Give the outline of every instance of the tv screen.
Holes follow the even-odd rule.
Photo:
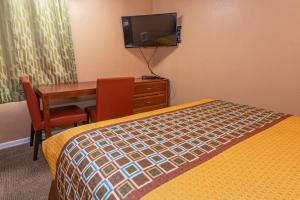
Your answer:
[[[176,32],[177,24],[177,13],[167,13],[165,14],[160,14],[137,16],[126,16],[122,17],[123,30],[124,34],[125,47],[128,48],[149,47],[168,46],[177,46],[177,36]]]

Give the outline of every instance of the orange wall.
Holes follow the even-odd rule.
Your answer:
[[[161,74],[171,79],[174,91],[172,104],[176,104],[207,97],[228,100],[257,106],[293,114],[300,114],[300,25],[300,0],[250,0],[246,1],[236,0],[159,0],[153,0],[153,13],[177,11],[182,18],[182,42],[176,50],[168,48],[158,50],[155,70]]]
[[[77,0],[69,0],[69,4],[71,19],[71,24],[74,43],[76,61],[79,81],[94,80],[99,77],[104,76],[125,76],[123,75],[138,76],[147,72],[147,69],[137,50],[124,48],[123,32],[121,22],[121,16],[128,15],[136,15],[140,14],[151,13],[152,0]]]
[[[124,48],[121,21],[121,16],[126,15],[151,13],[152,0],[69,0],[70,17],[77,69],[79,81],[83,81],[96,80],[96,78],[106,76],[138,76],[147,73],[147,69],[141,57],[136,50],[128,50]],[[23,138],[30,136],[30,121],[25,101],[16,103],[0,104],[0,143]],[[79,102],[82,107],[93,102]]]

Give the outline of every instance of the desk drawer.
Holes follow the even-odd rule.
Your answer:
[[[140,96],[147,95],[151,93],[166,93],[167,89],[167,82],[165,81],[157,81],[159,82],[154,82],[144,83],[136,84],[135,87],[135,96]]]
[[[151,111],[163,108],[165,108],[168,106],[165,104],[158,104],[160,105],[149,106],[136,109],[134,109],[134,114],[145,112]]]
[[[167,105],[167,98],[166,94],[164,94],[160,95],[150,96],[138,98],[134,99],[134,109],[138,109],[140,108],[153,106],[158,105]]]

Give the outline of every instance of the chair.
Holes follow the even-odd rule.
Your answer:
[[[42,140],[42,130],[44,130],[44,122],[38,99],[27,77],[21,77],[20,80],[23,86],[24,91],[27,104],[32,123],[31,130],[30,145],[32,146],[34,140],[34,151],[33,160],[37,160],[38,151],[39,145]],[[87,115],[80,107],[73,105],[68,106],[56,107],[50,109],[50,124],[51,128],[64,126],[72,124],[76,127],[78,122],[87,122]]]
[[[85,109],[92,121],[92,122],[96,122],[111,119],[127,116],[133,114],[133,104],[134,82],[134,77],[121,77],[119,78],[105,78],[97,80],[96,99],[96,106],[92,107],[89,107]]]

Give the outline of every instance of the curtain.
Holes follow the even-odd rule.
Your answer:
[[[20,101],[24,99],[21,85],[18,78],[23,75],[27,75],[34,86],[42,84],[65,83],[76,82],[77,78],[73,46],[71,35],[68,11],[67,4],[67,0],[0,0],[0,93],[0,103],[16,101]]]

